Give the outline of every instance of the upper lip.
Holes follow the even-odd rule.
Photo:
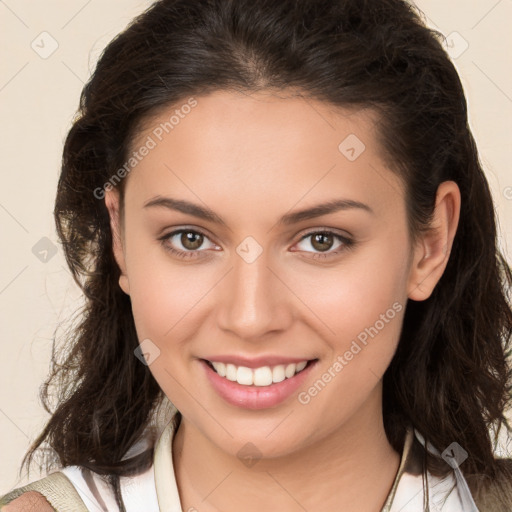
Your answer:
[[[219,362],[252,368],[257,368],[267,366],[288,365],[286,364],[298,363],[311,360],[313,358],[301,357],[294,357],[273,355],[254,357],[249,357],[233,355],[216,355],[204,358],[204,359],[211,362]]]

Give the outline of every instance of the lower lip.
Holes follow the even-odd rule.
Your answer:
[[[235,381],[231,381],[219,375],[202,359],[200,362],[204,368],[208,379],[215,390],[224,400],[232,405],[248,409],[262,409],[274,407],[282,403],[293,394],[302,385],[317,361],[310,362],[306,368],[294,376],[283,381],[266,386],[242,385]]]

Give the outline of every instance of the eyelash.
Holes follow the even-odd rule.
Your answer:
[[[312,259],[330,259],[345,251],[353,248],[357,244],[354,240],[330,230],[326,228],[322,228],[304,234],[297,243],[299,243],[313,235],[319,234],[332,235],[334,238],[343,243],[341,250],[327,253],[320,253],[322,252],[313,253]],[[181,251],[174,248],[168,243],[171,238],[178,234],[187,233],[192,233],[201,235],[209,240],[209,236],[199,230],[193,229],[183,229],[183,228],[164,235],[158,239],[161,243],[164,249],[170,253],[182,259],[195,258],[197,253],[204,252],[200,250]]]

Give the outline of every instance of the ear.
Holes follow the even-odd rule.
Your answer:
[[[408,285],[408,297],[413,300],[420,301],[428,299],[443,273],[447,265],[459,221],[461,200],[460,191],[456,183],[452,181],[444,181],[437,189],[435,210],[430,228],[417,242],[414,249],[413,262],[410,269]]]
[[[129,283],[126,269],[126,265],[123,242],[120,213],[120,200],[119,193],[115,188],[105,190],[105,204],[109,213],[111,230],[113,239],[112,242],[114,257],[120,269],[119,285],[124,292],[129,295]]]

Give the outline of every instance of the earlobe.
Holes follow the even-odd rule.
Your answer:
[[[105,191],[105,204],[109,214],[111,231],[112,233],[112,245],[114,256],[120,270],[119,284],[122,290],[127,294],[129,294],[129,283],[126,270],[126,265],[122,240],[122,234],[120,212],[119,202],[120,200],[118,191],[113,189]]]
[[[428,299],[443,274],[448,262],[458,225],[460,213],[460,191],[456,183],[452,181],[447,181],[440,184],[437,190],[435,211],[430,229],[418,241],[414,250],[413,262],[409,273],[408,292],[408,297],[413,300],[420,301]]]

